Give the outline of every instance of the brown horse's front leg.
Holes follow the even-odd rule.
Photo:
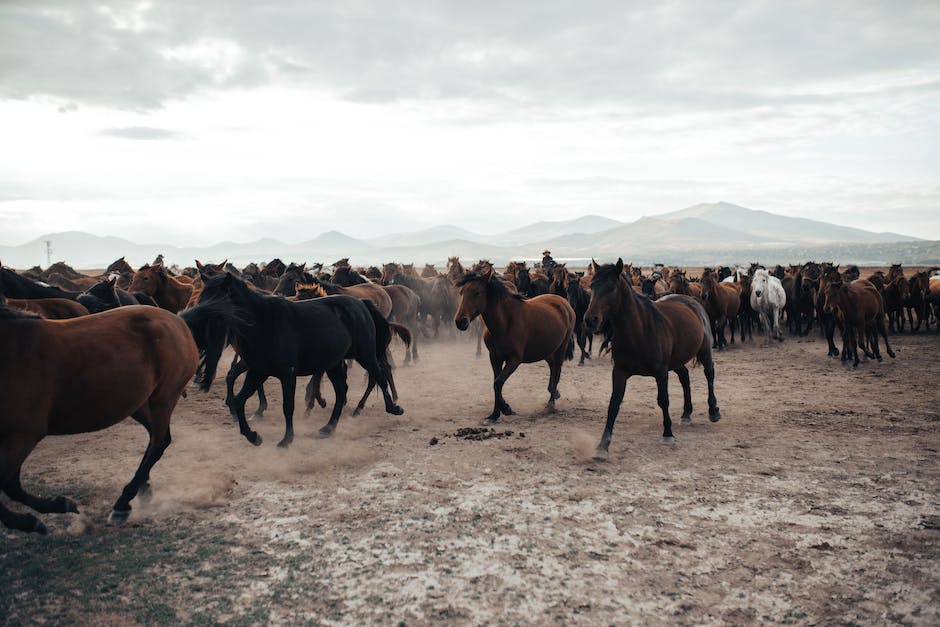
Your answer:
[[[509,359],[502,368],[499,373],[494,379],[494,394],[495,400],[493,413],[486,418],[485,423],[490,424],[497,422],[501,413],[508,416],[513,413],[511,408],[502,396],[502,388],[506,381],[518,367],[522,361],[515,359]],[[491,355],[491,363],[493,363],[493,359]]]

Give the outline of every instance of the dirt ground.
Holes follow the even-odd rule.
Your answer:
[[[693,425],[677,426],[674,446],[660,443],[661,420],[652,379],[631,379],[606,464],[588,459],[601,433],[610,387],[610,361],[607,357],[563,368],[557,414],[544,413],[548,370],[544,364],[522,366],[506,386],[506,397],[518,414],[505,418],[489,439],[461,439],[454,435],[460,428],[477,427],[492,405],[490,368],[466,337],[420,344],[420,362],[396,370],[404,416],[386,416],[375,396],[361,417],[344,416],[333,439],[315,439],[328,410],[296,418],[297,438],[288,452],[274,447],[283,430],[279,385],[267,382],[271,408],[254,426],[265,438],[259,449],[242,439],[223,406],[221,380],[206,395],[192,390],[173,416],[173,443],[153,473],[153,500],[135,505],[130,523],[118,528],[105,523],[111,505],[137,465],[147,438],[131,420],[101,433],[45,440],[23,467],[26,486],[46,494],[65,493],[78,501],[81,515],[41,515],[52,532],[46,538],[0,530],[1,616],[5,623],[78,621],[100,623],[209,622],[266,623],[649,623],[940,624],[940,360],[940,334],[891,336],[898,359],[846,368],[826,356],[825,342],[815,336],[763,347],[761,342],[734,345],[716,357],[716,390],[724,419],[713,425],[706,420],[704,375],[693,369]],[[350,397],[358,398],[365,384],[359,368],[350,371]],[[673,418],[681,412],[681,387],[671,378]]]

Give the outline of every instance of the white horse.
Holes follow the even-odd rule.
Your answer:
[[[787,302],[786,293],[779,279],[771,275],[764,269],[756,269],[752,279],[750,301],[752,309],[758,313],[762,322],[769,331],[768,341],[775,338],[783,342],[783,336],[780,327],[780,319]]]

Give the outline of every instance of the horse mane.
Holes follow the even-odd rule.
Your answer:
[[[459,288],[471,282],[485,282],[487,296],[491,296],[497,299],[512,298],[522,301],[526,299],[523,296],[511,290],[507,281],[495,273],[491,273],[488,281],[480,270],[474,270],[466,273],[455,281],[455,286]]]
[[[309,291],[313,293],[318,297],[322,297],[329,296],[329,293],[322,283],[318,281],[317,283],[299,283],[295,285],[295,293],[298,294],[302,291]]]

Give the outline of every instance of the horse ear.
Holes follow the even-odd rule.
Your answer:
[[[202,270],[204,267],[202,263],[197,259],[195,261],[197,269]]]
[[[594,259],[592,257],[591,264],[590,268],[591,266],[592,273],[596,273],[599,269],[598,265]]]
[[[618,275],[623,272],[624,266],[624,264],[622,258],[618,258],[617,262],[616,263],[616,267]]]
[[[306,269],[306,262],[302,263],[298,268],[300,272],[304,272]]]
[[[228,263],[228,259],[226,258],[220,265],[221,268],[224,269]]]

